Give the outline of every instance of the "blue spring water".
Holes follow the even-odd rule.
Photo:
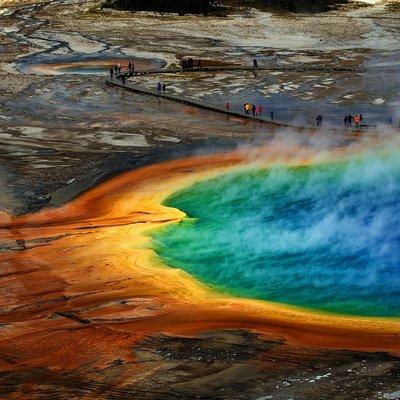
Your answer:
[[[214,288],[237,296],[261,299],[335,313],[370,316],[400,317],[400,159],[395,153],[379,157],[368,155],[345,162],[295,167],[277,165],[269,169],[241,170],[200,183],[176,193],[166,201],[166,205],[182,210],[189,216],[183,221],[153,233],[154,248],[162,259],[171,266],[181,268]]]

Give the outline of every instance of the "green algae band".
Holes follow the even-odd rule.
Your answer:
[[[240,170],[193,186],[177,193],[166,201],[166,205],[175,207],[187,213],[188,218],[180,224],[175,224],[154,233],[154,247],[162,259],[170,265],[181,268],[214,288],[237,296],[261,299],[336,313],[369,316],[400,317],[399,255],[400,256],[400,163],[396,154],[378,157],[370,155],[344,162],[297,167],[275,166],[267,170]]]

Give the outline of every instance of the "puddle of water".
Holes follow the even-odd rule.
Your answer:
[[[29,74],[52,75],[74,74],[77,75],[103,75],[108,73],[110,67],[120,63],[123,70],[128,70],[128,62],[133,62],[136,69],[142,70],[157,69],[161,68],[165,66],[165,62],[158,60],[135,58],[130,59],[112,58],[83,59],[62,59],[46,63],[44,62],[37,63],[28,61],[20,64],[20,71]]]

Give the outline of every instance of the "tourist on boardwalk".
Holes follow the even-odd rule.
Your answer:
[[[114,70],[111,66],[109,73],[110,73],[110,77],[112,81],[113,80],[114,74]]]
[[[256,70],[258,67],[258,63],[257,59],[253,59],[253,66]]]
[[[274,121],[274,111],[271,111],[270,113],[270,117],[271,121]]]
[[[120,74],[122,70],[121,65],[118,61],[117,68],[117,70],[119,74]]]
[[[164,82],[162,85],[162,90],[165,95],[166,93],[166,85]]]
[[[260,104],[257,108],[256,113],[259,117],[260,116],[262,115],[263,108]]]
[[[323,116],[322,115],[318,115],[316,119],[317,125],[317,127],[321,127],[322,125],[323,120]]]
[[[118,75],[118,67],[116,64],[114,67],[114,71],[116,78]]]
[[[360,117],[361,116],[357,115],[354,118],[354,122],[357,130],[358,129],[360,128]]]
[[[256,115],[256,107],[253,103],[252,108],[252,114],[254,118]]]
[[[128,69],[130,73],[132,69],[132,65],[130,61],[128,64]]]
[[[125,85],[126,75],[124,74],[122,74],[121,77],[122,84]]]
[[[157,90],[158,94],[160,94],[162,89],[162,86],[160,82],[158,82],[157,85]]]
[[[252,106],[248,103],[246,103],[245,106],[245,114],[248,115],[249,115],[252,108]]]
[[[230,111],[230,103],[228,102],[226,102],[225,107],[226,111]]]
[[[345,116],[343,122],[344,120],[344,126],[347,127],[348,125],[348,116],[347,115]]]
[[[351,128],[352,126],[353,117],[350,113],[347,118],[348,118],[348,124],[347,126]]]
[[[201,62],[200,58],[197,62],[197,68],[200,69],[202,68]]]

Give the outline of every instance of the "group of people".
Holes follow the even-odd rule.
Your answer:
[[[182,69],[193,69],[195,66],[195,62],[193,58],[183,58],[181,61],[181,65]],[[199,59],[196,64],[197,68],[201,68],[201,60]]]
[[[135,66],[133,62],[129,62],[128,65],[128,70],[130,74],[134,73],[135,69]]]
[[[164,83],[158,82],[157,85],[157,90],[158,94],[162,94],[160,93],[166,94],[166,84]]]
[[[110,71],[109,71],[111,79],[115,78],[114,77],[114,75],[117,79],[121,73],[122,69],[121,64],[119,63],[110,68]]]
[[[316,118],[317,127],[321,127],[323,122],[323,117],[322,115],[318,115]]]
[[[353,121],[354,123],[356,128],[360,128],[363,117],[361,114],[358,114],[353,116],[350,114],[345,116],[343,121],[345,127],[352,127]],[[323,122],[323,116],[319,114],[316,118],[317,127],[321,127]]]
[[[111,67],[109,71],[110,77],[112,79],[113,79],[115,75],[116,79],[121,79],[124,84],[127,74],[122,74],[122,68],[120,63],[118,62],[117,64]],[[133,62],[129,62],[128,65],[128,73],[130,77],[133,74],[135,70],[135,66]]]
[[[356,127],[356,128],[360,128],[361,123],[363,120],[363,116],[360,114],[353,116],[350,114],[345,116],[343,122],[344,122],[344,126],[348,127],[352,127],[353,121]]]
[[[261,105],[255,106],[257,105],[253,104],[246,102],[245,104],[244,102],[243,108],[245,115],[249,115],[252,114],[253,116],[253,117],[262,115],[263,108]]]
[[[249,116],[252,115],[253,117],[257,117],[257,116],[261,117],[263,114],[263,106],[261,105],[255,106],[257,105],[253,104],[247,102],[243,104],[243,108],[244,114]],[[227,111],[231,111],[231,104],[227,101],[225,105],[225,110]],[[270,120],[273,121],[274,119],[274,111],[270,111]]]

